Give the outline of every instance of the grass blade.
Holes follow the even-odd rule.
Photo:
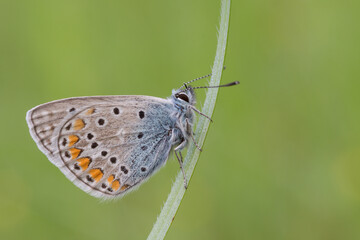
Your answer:
[[[180,170],[170,192],[170,193],[152,230],[148,236],[148,240],[158,240],[164,238],[175,216],[185,193],[183,182],[183,176]],[[209,85],[215,86],[220,84],[222,74],[227,42],[227,38],[230,16],[230,0],[222,0],[221,2],[220,25],[217,48],[211,78]],[[189,146],[184,162],[184,169],[189,183],[200,154],[191,140]],[[218,92],[218,88],[213,88],[208,90],[204,104],[201,111],[208,116],[212,116],[214,110]],[[198,117],[195,134],[195,139],[200,146],[202,146],[206,137],[210,122],[204,117]]]

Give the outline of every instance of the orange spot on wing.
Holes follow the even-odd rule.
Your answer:
[[[91,108],[86,111],[86,115],[90,115],[94,113],[95,112],[95,108]]]
[[[127,189],[130,185],[126,184],[122,186],[120,190],[123,191]]]
[[[98,169],[91,169],[89,172],[89,173],[93,179],[97,182],[99,182],[103,176],[103,173],[101,169],[97,168]]]
[[[111,187],[114,191],[118,190],[120,186],[120,181],[119,180],[115,180],[112,184]]]
[[[70,148],[72,149],[69,149],[72,159],[76,159],[78,157],[82,150],[80,149],[74,148]]]
[[[114,179],[114,175],[110,175],[107,180],[110,185]]]
[[[85,124],[83,120],[82,119],[79,119],[75,120],[73,128],[75,129],[73,130],[80,130],[85,127]]]
[[[76,141],[77,143],[79,139],[80,138],[75,135],[71,135],[68,137],[69,141],[69,145],[68,146],[70,147],[76,143]]]
[[[87,158],[81,158],[76,161],[80,164],[78,164],[82,169],[84,171],[87,169],[91,161],[90,158],[86,157]]]

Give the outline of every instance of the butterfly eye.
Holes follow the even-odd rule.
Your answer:
[[[187,95],[183,93],[178,93],[180,94],[176,94],[175,97],[180,99],[184,101],[189,103],[189,99]]]

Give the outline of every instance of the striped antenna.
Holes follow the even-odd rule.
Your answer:
[[[184,83],[182,87],[184,87],[186,89],[188,88],[187,85],[198,80],[206,78],[211,76],[213,74],[211,73],[209,74],[208,74],[204,76],[196,78],[188,82]],[[223,69],[224,71],[226,68],[226,66],[224,66]]]

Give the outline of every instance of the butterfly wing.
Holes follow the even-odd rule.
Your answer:
[[[64,99],[37,106],[28,112],[26,118],[31,135],[40,149],[49,159],[55,165],[76,185],[83,190],[96,197],[110,198],[121,196],[142,183],[160,167],[166,162],[172,146],[171,137],[171,129],[175,127],[174,109],[172,104],[169,100],[146,96],[101,96],[97,97],[85,97]]]

